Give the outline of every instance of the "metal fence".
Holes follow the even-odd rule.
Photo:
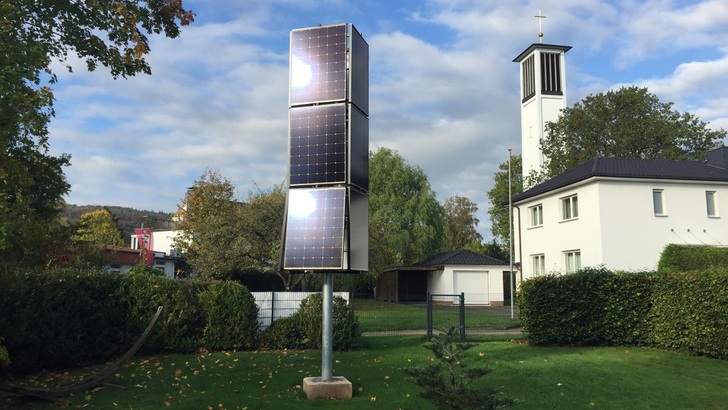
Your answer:
[[[428,317],[428,308],[427,297],[412,298],[406,302],[388,302],[354,295],[352,301],[357,317],[365,335],[389,335],[426,334],[429,326],[436,331],[447,329],[451,326],[461,327],[460,295],[432,295],[432,307]],[[485,300],[503,300],[502,294],[481,294],[465,293],[463,311],[466,333],[520,333],[517,307],[501,302],[488,304],[476,303]]]
[[[259,310],[258,319],[260,330],[264,330],[268,328],[273,321],[279,318],[290,316],[298,311],[302,301],[307,297],[317,292],[251,292],[255,300]],[[351,295],[347,292],[334,292],[334,296],[339,296],[343,298],[348,302]]]

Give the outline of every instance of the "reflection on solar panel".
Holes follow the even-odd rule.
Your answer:
[[[290,151],[289,182],[291,186],[307,184],[340,183],[346,182],[347,139],[346,116],[346,103],[316,106],[294,107],[290,108]]]
[[[342,269],[343,265],[346,188],[342,187],[334,188],[299,188],[289,190],[288,195],[286,228],[284,244],[283,269]]]
[[[291,34],[291,79],[290,104],[293,105],[324,101],[344,100],[346,96],[346,24],[327,26],[295,30]]]

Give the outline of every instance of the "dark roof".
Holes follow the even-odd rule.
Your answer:
[[[537,48],[555,51],[563,51],[564,53],[568,51],[573,47],[567,46],[550,44],[534,43],[516,57],[512,62],[519,62],[528,55],[535,49]]]
[[[711,181],[728,182],[728,172],[725,168],[711,165],[703,161],[687,161],[655,160],[612,158],[594,158],[566,171],[559,175],[531,188],[524,192],[513,197],[513,202],[517,202],[594,177],[682,180],[693,181]]]
[[[506,265],[507,263],[498,259],[466,249],[459,249],[439,254],[427,261],[423,262],[417,265],[423,267],[439,265]]]

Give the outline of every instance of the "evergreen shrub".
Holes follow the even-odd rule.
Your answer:
[[[352,306],[347,303],[345,299],[339,296],[335,296],[333,302],[333,349],[338,351],[351,350],[355,348],[362,333],[359,326],[358,320]],[[302,328],[306,348],[313,349],[321,349],[322,339],[323,301],[323,297],[322,293],[315,293],[302,300],[299,310],[295,315],[299,316],[298,320]]]
[[[198,293],[198,297],[205,321],[202,338],[202,345],[206,348],[212,350],[236,350],[241,349],[246,350],[254,348],[256,344],[258,328],[258,308],[252,295],[244,285],[233,281],[213,282]]]
[[[302,326],[299,315],[295,314],[291,316],[279,318],[273,321],[269,327],[267,328],[262,336],[262,342],[263,346],[269,349],[278,350],[289,349],[294,350],[306,348],[306,342]]]
[[[123,279],[116,293],[116,297],[124,304],[124,310],[127,314],[126,322],[133,326],[127,343],[130,347],[146,327],[151,316],[159,306],[164,306],[164,312],[154,332],[141,349],[146,352],[192,352],[199,348],[203,336],[204,320],[202,310],[196,293],[206,286],[205,282],[190,280],[172,280],[162,276],[129,273],[122,275]]]

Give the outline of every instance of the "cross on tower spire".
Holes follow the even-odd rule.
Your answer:
[[[546,18],[546,16],[542,15],[541,11],[539,8],[538,15],[534,16],[534,17],[538,18],[539,26],[539,31],[538,35],[539,39],[539,42],[542,43],[543,36],[542,27],[542,19]]]

